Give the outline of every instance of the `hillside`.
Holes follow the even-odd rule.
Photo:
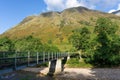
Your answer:
[[[120,17],[117,16],[113,14],[110,14],[94,10],[91,10],[84,7],[76,7],[72,8],[66,9],[61,12],[49,12],[43,13],[39,15],[35,16],[29,16],[27,17],[21,22],[16,26],[7,31],[0,36],[7,36],[12,39],[16,39],[24,37],[29,35],[33,35],[35,37],[41,38],[42,42],[46,43],[50,42],[55,45],[59,47],[60,50],[65,50],[65,51],[70,49],[71,47],[71,45],[69,43],[68,38],[72,33],[73,30],[76,29],[86,26],[89,26],[91,30],[93,29],[97,18],[102,17],[106,17],[110,18],[114,21],[119,24],[120,22]]]

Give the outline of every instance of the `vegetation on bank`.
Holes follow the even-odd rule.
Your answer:
[[[90,31],[88,27],[84,27],[78,30],[73,31],[73,33],[70,38],[70,41],[76,49],[77,50],[81,51],[82,52],[82,56],[85,62],[88,63],[89,63],[96,67],[106,67],[119,66],[120,64],[120,35],[117,34],[118,26],[114,21],[113,23],[110,19],[104,18],[99,18],[96,23],[96,25],[92,33],[91,31]]]
[[[80,59],[78,58],[71,58],[67,61],[66,65],[67,64],[66,66],[70,68],[93,68],[93,65],[89,63],[87,63],[84,61],[80,61]]]
[[[58,52],[59,50],[57,47],[51,44],[52,45],[48,44],[43,43],[45,44],[43,44],[40,40],[39,38],[35,38],[32,36],[28,36],[26,37],[25,37],[21,39],[12,40],[7,37],[0,38],[0,51],[15,51],[26,52],[30,51],[31,52],[44,52],[42,51],[47,52]]]

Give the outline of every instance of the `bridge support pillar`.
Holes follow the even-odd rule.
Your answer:
[[[48,75],[53,76],[53,75],[62,71],[62,59],[59,59],[55,60],[49,61],[49,70]]]
[[[70,55],[68,51],[67,61],[68,60],[70,59]]]
[[[69,54],[67,57],[67,60],[71,59],[70,58]]]

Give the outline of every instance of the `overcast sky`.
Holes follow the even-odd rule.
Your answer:
[[[120,10],[120,0],[0,0],[0,34],[4,32],[12,27],[13,27],[23,20],[26,17],[32,15],[37,15],[43,12],[50,11],[62,11],[64,9],[72,7],[83,6],[88,8],[97,10],[105,12],[110,12],[118,10]]]

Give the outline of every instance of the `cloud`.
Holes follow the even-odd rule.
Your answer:
[[[84,6],[85,5],[80,2],[76,0],[66,0],[65,7],[67,8],[80,6]]]
[[[47,6],[47,8],[45,9],[50,10],[55,10],[60,11],[66,8],[75,7],[79,6],[83,6],[88,8],[93,9],[103,10],[104,11],[108,9],[112,9],[117,5],[118,5],[119,2],[120,4],[120,0],[44,0],[44,1]]]
[[[46,2],[47,8],[45,9],[50,10],[55,10],[59,11],[64,9],[67,8],[81,6],[86,6],[81,2],[83,1],[73,0],[44,0],[45,4]]]
[[[65,4],[64,4],[66,9],[67,8],[68,8],[81,6],[86,7],[90,9],[94,9],[96,7],[94,5],[90,5],[90,0],[66,0]]]
[[[114,12],[118,10],[120,10],[120,4],[119,2],[117,9],[112,9],[107,13],[111,13]]]
[[[120,2],[118,5],[118,9],[116,10],[120,10]]]
[[[111,13],[116,11],[117,10],[113,9],[108,12],[109,13]]]
[[[47,10],[59,10],[64,9],[64,0],[44,0],[44,2],[45,2],[47,6]]]

